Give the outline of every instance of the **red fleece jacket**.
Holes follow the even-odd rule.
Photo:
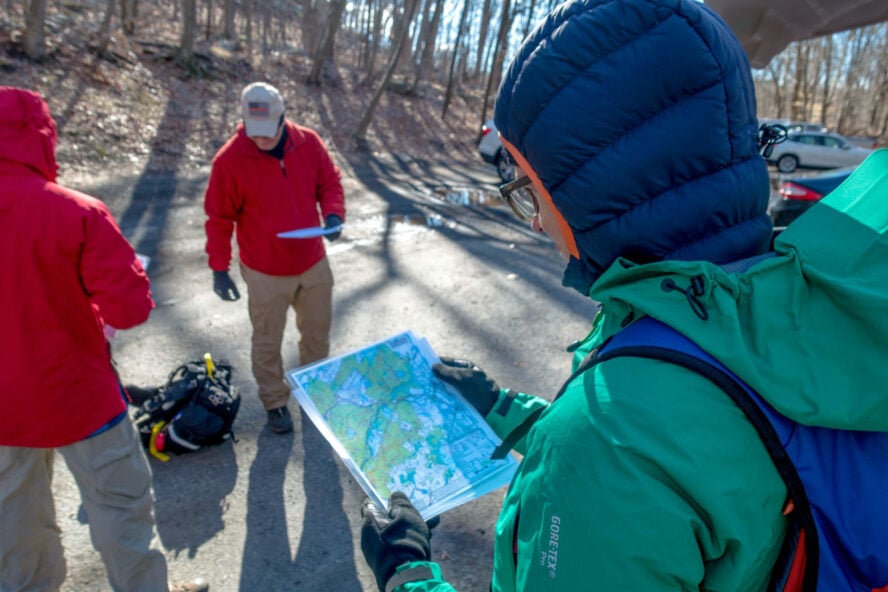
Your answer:
[[[145,322],[153,306],[148,280],[133,251],[103,202],[56,184],[56,128],[46,104],[35,92],[0,86],[0,236],[0,329],[0,376],[4,382],[0,391],[0,446],[55,447],[70,444],[84,438],[126,410],[103,331],[103,321],[121,330]]]
[[[321,225],[326,215],[335,214],[345,219],[344,193],[340,181],[340,173],[329,155],[323,142],[316,132],[287,121],[287,136],[283,158],[279,160],[263,152],[246,136],[242,125],[215,156],[205,198],[207,245],[210,268],[216,271],[228,270],[232,256],[231,235],[236,230],[240,259],[247,267],[266,274],[280,276],[302,274],[326,255],[322,238],[292,239],[276,237],[280,232]]]

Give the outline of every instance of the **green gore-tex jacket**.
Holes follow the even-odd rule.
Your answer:
[[[764,590],[784,535],[786,489],[755,431],[728,397],[702,376],[669,363],[637,358],[616,358],[595,366],[572,381],[561,398],[546,409],[517,450],[525,455],[506,497],[497,525],[492,589],[497,592],[698,590],[732,592]],[[791,225],[775,242],[776,255],[734,275],[711,263],[666,261],[639,266],[621,259],[596,281],[589,295],[603,307],[574,362],[615,333],[626,320],[649,315],[678,329],[726,365],[784,414],[804,424],[888,432],[888,393],[884,363],[888,340],[888,150],[872,155],[847,182]],[[502,437],[534,409],[547,402],[520,394],[505,417],[497,415],[498,404],[486,418]],[[695,276],[703,279],[704,293],[697,298],[707,313],[702,319],[682,291],[662,289],[666,278],[685,288]],[[397,592],[442,592],[454,589],[442,579],[404,584]]]

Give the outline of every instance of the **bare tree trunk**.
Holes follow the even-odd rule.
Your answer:
[[[182,22],[183,20],[182,34],[178,51],[178,59],[185,65],[190,67],[193,62],[194,43],[195,39],[196,21],[196,0],[182,0]]]
[[[421,14],[418,18],[419,24],[417,25],[418,31],[416,34],[416,41],[414,57],[414,66],[418,65],[422,51],[423,44],[430,24],[430,16],[432,5],[436,4],[436,0],[423,0]]]
[[[323,28],[330,11],[330,4],[328,0],[303,0],[301,3],[303,7],[302,28],[302,45],[305,52],[310,56],[315,56],[323,40]]]
[[[406,29],[407,35],[404,42],[399,46],[401,54],[397,58],[396,63],[401,64],[410,62],[410,58],[413,44],[410,34],[415,14],[415,9],[413,14],[410,13],[409,0],[405,0],[404,9],[396,19],[393,27],[394,39],[399,38],[403,29]],[[419,8],[419,2],[416,2],[416,8]]]
[[[852,45],[847,39],[843,39],[839,45],[841,49],[838,57],[834,59],[834,65],[833,69],[835,75],[829,89],[829,96],[830,110],[834,111],[833,105],[839,102],[839,111],[832,114],[835,118],[835,126],[829,126],[837,129],[838,125],[838,121],[841,117],[841,102],[839,99],[839,88],[842,83],[841,71],[846,67],[846,61]]]
[[[320,78],[323,65],[332,57],[335,39],[341,24],[341,20],[346,4],[346,0],[334,0],[333,5],[323,29],[323,36],[319,42],[320,46],[314,57],[312,67],[306,81],[311,84],[320,84]]]
[[[484,96],[484,101],[481,114],[481,124],[487,119],[486,115],[489,102],[493,89],[497,87],[501,74],[506,51],[508,33],[511,23],[510,0],[503,0],[502,13],[499,31],[497,38],[496,51]]]
[[[802,115],[800,119],[804,121],[809,121],[813,119],[812,115],[813,103],[813,91],[815,83],[811,79],[814,66],[811,54],[812,46],[814,42],[811,40],[806,40],[801,42],[804,59],[801,65],[803,74],[802,95]]]
[[[288,44],[287,29],[287,24],[290,19],[278,19],[279,29],[279,37],[277,37],[277,41],[281,46],[285,46]]]
[[[492,17],[491,0],[483,0],[482,11],[478,39],[474,77],[476,80],[480,78],[483,64],[483,57],[485,54],[485,50],[490,21]]]
[[[795,71],[790,115],[791,119],[799,121],[805,119],[802,113],[803,103],[802,95],[803,95],[804,74],[806,66],[803,59],[803,47],[801,42],[794,43]]]
[[[252,60],[253,50],[253,12],[254,4],[253,0],[244,0],[243,6],[244,10],[243,11],[245,19],[245,34],[247,50],[249,56]]]
[[[759,115],[763,112],[767,113],[771,113],[778,117],[782,117],[782,105],[783,101],[781,76],[774,64],[780,61],[774,58],[768,65],[767,71],[771,77],[771,86],[773,90],[773,104],[769,110],[767,106],[759,104]]]
[[[423,48],[428,28],[430,24],[430,15],[432,5],[436,3],[436,0],[421,0],[421,5],[422,9],[418,14],[414,32],[414,47],[412,65],[414,73],[419,64],[423,52]]]
[[[401,47],[407,38],[409,30],[409,26],[403,26],[393,48],[390,61],[385,73],[376,90],[363,116],[354,137],[360,146],[366,145],[366,134],[373,117],[374,112],[396,69]],[[408,23],[412,20],[418,5],[418,0],[407,0],[408,4],[405,8],[405,22]]]
[[[98,37],[99,39],[97,46],[96,53],[100,56],[106,56],[110,42],[111,30],[111,25],[115,9],[116,0],[108,0],[104,17],[103,18]]]
[[[373,32],[372,34],[373,40],[368,61],[367,76],[364,80],[370,80],[374,75],[376,64],[376,58],[379,50],[382,33],[382,21],[383,15],[382,4],[382,0],[375,0],[376,7],[374,13]]]
[[[843,98],[837,124],[837,132],[846,133],[854,126],[854,120],[857,114],[858,91],[860,76],[859,67],[863,57],[865,42],[862,30],[852,30],[848,42],[852,46],[844,81],[844,89]]]
[[[358,63],[360,69],[365,70],[368,68],[371,48],[373,14],[375,4],[372,0],[368,0],[366,6],[368,7],[364,13],[363,24],[363,30],[361,34],[363,42],[359,56]]]
[[[26,27],[26,32],[23,44],[25,53],[31,60],[39,60],[43,58],[45,54],[45,22],[46,0],[30,0],[27,8],[25,25]]]
[[[269,39],[271,32],[271,17],[272,11],[276,8],[270,0],[267,0],[261,4],[262,29],[261,32],[261,51],[262,55],[267,55],[269,52]]]
[[[209,41],[212,39],[213,19],[214,18],[213,11],[214,6],[213,4],[213,0],[207,0],[206,15],[205,40]]]
[[[135,31],[137,15],[136,12],[136,0],[120,0],[121,16],[120,20],[123,32],[127,35],[132,35]]]
[[[879,46],[875,48],[876,56],[873,61],[875,72],[873,86],[875,94],[870,102],[871,110],[869,121],[867,127],[870,132],[877,133],[881,126],[882,112],[888,108],[888,65],[888,41],[885,37],[888,33],[888,25],[880,25],[873,35],[880,40]]]
[[[534,17],[535,10],[536,4],[536,0],[531,0],[528,11],[528,13],[523,32],[523,38],[526,38],[529,34],[532,24],[535,24]]]
[[[224,20],[223,37],[230,40],[235,38],[235,0],[224,0]]]
[[[456,39],[453,45],[453,53],[450,65],[447,85],[444,98],[441,118],[445,120],[455,87],[455,69],[464,31],[469,10],[471,4],[471,0],[463,0],[464,2],[462,11],[457,31]]]
[[[832,103],[833,95],[832,91],[833,59],[833,38],[831,35],[824,38],[824,49],[823,64],[824,68],[823,75],[823,92],[820,122],[824,127],[828,126],[827,121],[828,114]]]
[[[876,89],[877,96],[883,97],[882,100],[875,100],[871,101],[871,108],[868,129],[880,135],[884,132],[877,132],[880,128],[880,123],[883,118],[882,114],[888,111],[884,97],[888,97],[888,81],[885,76],[888,76],[888,72],[882,72],[882,78]]]
[[[456,71],[456,78],[458,85],[469,78],[468,73],[468,65],[470,49],[469,48],[469,40],[467,39],[463,42],[463,47],[459,54],[459,58]]]
[[[415,72],[414,79],[409,92],[410,94],[414,94],[417,90],[419,82],[426,71],[430,68],[434,55],[434,51],[437,40],[437,36],[443,11],[445,0],[437,0],[435,4],[435,9],[431,21],[425,29],[424,33],[421,38],[422,50]]]

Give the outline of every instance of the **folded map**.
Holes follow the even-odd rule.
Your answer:
[[[434,376],[430,367],[439,360],[426,340],[408,331],[352,352],[287,372],[287,378],[293,388],[293,394],[309,418],[329,442],[370,498],[384,508],[392,491],[403,491],[424,517],[428,519],[508,484],[518,466],[513,456],[494,461],[489,457],[500,441],[477,411],[452,387]]]

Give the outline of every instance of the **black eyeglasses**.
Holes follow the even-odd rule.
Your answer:
[[[504,184],[499,187],[499,191],[501,196],[510,206],[514,212],[520,219],[529,221],[535,217],[539,212],[539,203],[531,186],[531,180],[529,176],[523,176],[508,183]]]

